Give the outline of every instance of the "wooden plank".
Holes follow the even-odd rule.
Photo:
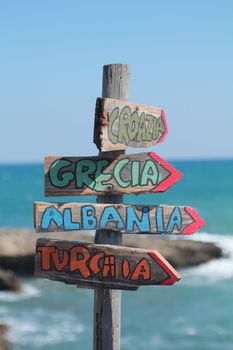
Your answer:
[[[163,233],[168,234],[191,234],[195,232],[204,225],[204,222],[195,210],[191,207],[175,206],[158,206],[136,205],[110,204],[74,203],[58,203],[34,202],[34,221],[36,232],[42,232],[92,230],[99,229],[97,230],[120,231],[123,233],[144,233],[159,234]]]
[[[88,195],[117,195],[122,193],[131,194],[162,192],[166,190],[179,180],[183,175],[168,163],[153,152],[147,153],[124,155],[119,155],[112,157],[107,155],[94,157],[45,157],[44,167],[45,179],[45,196],[65,196]]]
[[[138,147],[148,147],[154,145],[163,141],[168,131],[165,114],[161,108],[153,107],[145,105],[130,103],[124,100],[120,100],[109,98],[97,98],[95,115],[94,136],[94,142],[99,150],[104,151],[121,150]]]
[[[172,267],[157,251],[108,245],[93,244],[73,241],[68,241],[44,239],[37,239],[35,263],[35,276],[63,282],[89,288],[105,288],[134,290],[143,285],[169,285],[173,284],[180,279],[179,275]]]

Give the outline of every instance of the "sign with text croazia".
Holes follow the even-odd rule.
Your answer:
[[[204,222],[193,208],[189,207],[173,206],[156,206],[112,204],[69,203],[58,203],[34,202],[34,225],[37,232],[42,232],[92,230],[105,230],[120,231],[123,233],[144,233],[159,234],[163,233],[168,234],[191,234],[195,232],[204,225]]]
[[[104,245],[85,243],[81,243],[74,241],[68,241],[44,239],[37,239],[35,263],[35,276],[63,282],[67,284],[74,284],[80,287],[97,288],[101,287],[115,289],[123,289],[134,290],[143,285],[171,285],[180,280],[180,276],[164,258],[156,251],[116,246],[112,245]]]
[[[118,150],[139,147],[148,147],[163,141],[168,131],[164,111],[160,108],[125,102],[127,101],[105,98],[98,98],[96,104],[94,135],[94,142],[99,150],[104,151]]]
[[[119,155],[114,158],[106,156],[102,157],[46,157],[44,165],[45,177],[45,196],[64,196],[87,195],[98,195],[105,194],[116,195],[122,193],[128,193],[133,194],[144,193],[163,192],[171,186],[182,177],[181,173],[153,152],[128,155]]]

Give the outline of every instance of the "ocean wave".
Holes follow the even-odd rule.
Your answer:
[[[215,259],[201,265],[184,269],[182,272],[183,282],[186,283],[198,283],[204,284],[210,282],[214,282],[224,280],[229,280],[233,279],[233,236],[231,235],[210,234],[206,233],[199,233],[191,238],[192,240],[206,242],[211,242],[221,248],[223,252],[223,257],[219,259]]]
[[[79,322],[78,323],[76,318],[70,314],[66,313],[66,318],[62,317],[51,318],[46,309],[41,308],[39,313],[38,309],[34,310],[23,312],[20,317],[16,318],[14,313],[5,315],[2,319],[10,328],[6,338],[14,345],[18,344],[28,349],[44,349],[46,346],[58,344],[64,342],[73,342],[77,340],[85,330],[85,326]]]
[[[22,300],[32,298],[39,297],[41,294],[40,290],[36,288],[36,287],[29,283],[24,283],[21,291],[16,293],[17,292],[9,291],[1,291],[0,296],[0,301],[12,302],[16,302]]]

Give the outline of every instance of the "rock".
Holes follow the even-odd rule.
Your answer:
[[[0,268],[9,269],[15,272],[20,275],[33,275],[34,271],[34,260],[35,256],[36,242],[37,238],[41,237],[45,237],[45,234],[37,234],[33,231],[28,229],[6,229],[2,228],[0,231]],[[56,233],[46,234],[46,238],[47,237],[52,237],[50,238],[77,240],[90,242],[93,241],[93,236],[87,233],[73,232],[67,233]]]
[[[0,350],[10,350],[11,348],[11,346],[9,342],[4,338],[0,336]]]
[[[0,267],[4,269],[10,269],[19,274],[33,274],[34,264],[34,258],[36,237],[35,232],[27,229],[0,229]]]
[[[124,240],[124,244],[130,246],[138,247],[139,246],[146,249],[155,249],[169,261],[173,267],[177,269],[196,265],[207,262],[209,260],[221,258],[223,255],[222,249],[218,247],[214,244],[209,242],[205,242],[193,241],[189,239],[185,239],[179,238],[175,239],[163,238],[157,238],[153,239],[150,235],[140,240],[139,244],[136,239],[129,236]]]
[[[123,244],[127,246],[140,247],[147,249],[156,249],[176,268],[182,268],[187,266],[191,266],[203,263],[213,259],[220,258],[223,254],[222,250],[213,243],[192,241],[191,237],[185,238],[179,236],[169,238],[169,236],[143,235],[127,235],[125,234],[123,238]],[[40,235],[28,229],[0,229],[0,268],[10,269],[20,274],[33,274],[34,268],[34,261],[36,241],[37,237],[45,237],[44,233]],[[77,231],[79,232],[47,233],[46,237],[53,238],[71,240],[76,240],[80,242],[93,242],[94,238],[94,232],[88,233],[90,232]]]
[[[0,334],[1,336],[6,335],[6,334],[9,330],[9,326],[8,326],[5,324],[0,324]]]
[[[184,267],[192,266],[207,262],[213,259],[217,259],[222,257],[222,252],[221,248],[217,247],[212,243],[205,242],[189,241],[180,241],[174,242],[173,240],[169,248],[164,247],[164,254],[167,259],[171,264],[173,266],[178,269]],[[163,254],[163,249],[161,249],[161,253]]]
[[[0,350],[10,350],[11,348],[11,344],[7,341],[5,337],[8,331],[9,331],[9,327],[8,326],[4,324],[0,324]]]
[[[21,290],[21,285],[20,281],[18,277],[13,271],[9,270],[4,270],[0,269],[0,291],[6,290],[9,291],[13,291],[17,292]]]

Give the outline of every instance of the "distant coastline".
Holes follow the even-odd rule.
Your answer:
[[[167,162],[170,162],[176,164],[180,163],[195,162],[225,162],[232,161],[233,163],[233,156],[215,157],[208,157],[202,156],[204,157],[197,156],[192,158],[180,157],[175,158],[171,157],[166,157],[166,155],[163,155]],[[43,156],[41,160],[30,161],[11,161],[7,162],[3,161],[0,160],[0,167],[11,166],[43,166]],[[95,153],[87,154],[79,154],[80,158],[82,156],[96,156],[98,152],[93,152]],[[153,148],[153,152],[157,153],[156,149]],[[134,152],[130,150],[128,153],[132,153]]]
[[[36,239],[41,236],[66,240],[72,240],[80,242],[93,242],[94,236],[92,232],[88,234],[82,231],[65,233],[53,233],[40,235],[28,229],[7,229],[2,228],[0,231],[0,266],[2,279],[9,280],[9,284],[5,283],[5,289],[20,290],[18,275],[33,275]],[[223,255],[222,249],[209,242],[200,242],[187,239],[174,239],[154,237],[150,235],[132,235],[124,235],[123,246],[146,248],[157,250],[170,262],[173,267],[178,269],[201,264],[209,261],[213,259],[221,258]],[[4,283],[0,283],[0,284],[4,290]],[[8,275],[4,275],[4,271],[7,271]],[[10,270],[11,275],[8,274]]]

